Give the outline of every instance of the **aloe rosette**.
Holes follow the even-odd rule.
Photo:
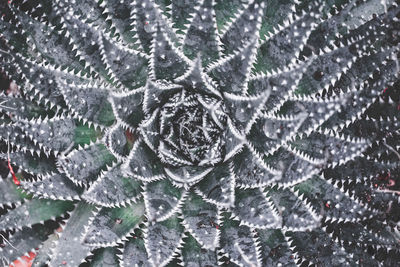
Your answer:
[[[389,266],[398,263],[397,217],[387,211],[399,209],[396,191],[377,186],[375,182],[397,174],[399,162],[398,145],[399,127],[395,93],[399,70],[398,56],[399,6],[393,1],[240,1],[206,0],[66,1],[28,0],[11,2],[2,8],[0,55],[3,72],[18,85],[18,90],[0,94],[2,158],[10,161],[10,176],[0,182],[0,202],[4,208],[0,220],[0,230],[4,232],[0,258],[6,265],[31,250],[37,253],[33,266],[76,266],[83,264],[94,266],[237,266]],[[53,234],[59,223],[63,229]]]

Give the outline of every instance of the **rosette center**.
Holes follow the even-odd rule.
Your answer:
[[[176,157],[184,159],[185,163],[180,164],[176,162],[175,166],[182,165],[187,165],[210,166],[220,162],[223,158],[225,153],[224,148],[224,134],[226,123],[225,109],[221,101],[212,97],[184,91],[172,96],[166,104],[162,108],[160,113],[162,145],[159,146],[161,150],[159,154],[164,162],[171,162],[165,159],[166,155],[175,155]]]

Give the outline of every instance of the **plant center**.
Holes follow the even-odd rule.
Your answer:
[[[226,119],[223,106],[218,99],[212,97],[182,91],[182,92],[174,95],[169,100],[161,109],[161,138],[174,155],[178,155],[193,165],[212,165],[221,161],[224,155],[224,143],[223,139],[226,123]]]

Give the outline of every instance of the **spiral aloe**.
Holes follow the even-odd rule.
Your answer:
[[[0,203],[3,207],[0,223],[2,242],[0,262],[8,265],[27,252],[36,252],[34,266],[217,266],[398,266],[400,261],[398,223],[399,201],[396,181],[399,171],[399,96],[398,92],[400,9],[395,1],[240,0],[82,0],[13,0],[1,7],[0,61],[2,70],[19,88],[0,94],[1,126],[0,130],[1,156],[8,163],[9,177],[0,181]]]

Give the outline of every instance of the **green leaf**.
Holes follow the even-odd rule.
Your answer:
[[[216,205],[219,207],[229,207],[233,205],[234,199],[234,193],[235,177],[230,171],[228,162],[221,165],[217,166],[205,177],[197,184],[196,189],[196,193],[200,195],[205,201]]]
[[[129,238],[127,242],[124,245],[124,247],[122,259],[122,266],[126,267],[133,266],[146,266],[147,263],[148,265],[148,257],[145,246],[144,242],[143,237],[134,235],[133,237]]]
[[[309,157],[303,153],[293,149],[281,147],[272,155],[267,158],[268,163],[272,166],[276,166],[277,169],[282,172],[282,176],[277,183],[285,187],[289,187],[309,179],[314,175],[320,172],[318,164],[324,164],[324,158],[315,158]],[[314,149],[314,145],[310,145],[311,149]],[[315,145],[315,149],[317,150],[317,145]]]
[[[134,19],[135,17],[136,23],[134,28],[142,46],[145,52],[148,53],[151,51],[152,44],[154,43],[156,27],[160,25],[163,30],[164,34],[169,38],[174,40],[176,39],[175,32],[171,29],[172,25],[167,24],[167,19],[164,15],[158,4],[153,1],[147,0],[137,0],[132,7],[136,10]]]
[[[32,199],[34,200],[27,201],[23,204],[10,211],[4,215],[0,217],[0,229],[3,230],[21,229],[21,227],[26,226],[30,226],[39,223],[43,223],[44,221],[52,219],[53,220],[71,210],[73,206],[72,202],[68,201],[59,201],[36,199]]]
[[[25,180],[21,181],[21,185],[24,190],[29,194],[33,194],[34,197],[41,198],[57,200],[78,200],[81,198],[79,196],[83,190],[77,186],[64,175],[66,174],[54,173],[50,173],[43,175],[39,175],[36,180],[31,181]]]
[[[2,236],[2,245],[5,245],[0,247],[0,263],[5,264],[2,266],[7,266],[13,262],[29,252],[36,252],[36,249],[41,246],[42,242],[46,240],[48,235],[52,232],[52,229],[43,225],[34,225],[32,228],[24,227],[13,234],[12,233],[6,242]],[[21,263],[24,261],[20,259]]]
[[[71,50],[68,46],[69,42],[69,38],[54,29],[51,24],[41,22],[31,17],[27,13],[17,10],[19,9],[12,8],[17,18],[22,25],[26,25],[24,29],[28,36],[28,40],[32,42],[36,48],[43,58],[49,59],[58,65],[62,65],[75,68],[80,70],[81,67],[75,58]]]
[[[282,233],[280,229],[257,229],[257,234],[260,246],[260,251],[262,258],[262,262],[263,266],[277,266],[281,265],[283,266],[292,267],[296,266],[291,252],[285,238]]]
[[[50,260],[49,256],[53,247],[54,244],[59,237],[56,233],[52,233],[54,234],[49,235],[47,239],[43,242],[42,242],[40,250],[36,252],[36,254],[32,264],[32,267],[42,267],[46,266],[46,262]]]
[[[146,206],[146,215],[149,221],[162,221],[168,218],[178,211],[185,200],[187,193],[183,188],[178,188],[173,185],[170,180],[166,179],[161,180],[152,182],[145,185],[143,194]]]
[[[143,103],[143,107],[144,111],[148,114],[154,114],[153,112],[161,105],[167,102],[170,97],[176,93],[181,89],[179,85],[172,83],[167,83],[164,81],[148,81],[145,88],[144,98]],[[155,123],[144,123],[147,125],[143,127],[150,132],[154,132],[157,128],[157,124],[156,120]]]
[[[118,123],[113,126],[112,127],[107,129],[105,140],[106,143],[108,148],[112,153],[119,161],[123,161],[129,154],[129,153],[132,148],[132,143],[134,142],[133,138],[135,138],[128,128],[127,129],[120,124]],[[129,139],[129,135],[132,134],[133,139]]]
[[[119,42],[115,42],[110,39],[103,36],[101,40],[104,48],[104,59],[107,63],[110,70],[115,77],[114,81],[119,85],[123,85],[130,89],[134,88],[138,88],[145,85],[147,79],[148,73],[147,65],[148,65],[147,59],[147,55],[142,54],[133,49],[129,49],[120,45]]]
[[[218,260],[217,254],[214,249],[210,250],[205,249],[196,241],[197,240],[190,235],[184,239],[185,243],[182,248],[183,266],[213,266]]]
[[[218,32],[216,28],[216,21],[213,8],[214,1],[206,0],[201,3],[198,9],[194,10],[194,14],[190,14],[193,18],[184,38],[184,45],[183,49],[188,57],[192,59],[196,58],[200,52],[202,56],[203,66],[205,66],[212,61],[216,59],[220,56],[219,53],[221,43],[219,39]]]
[[[235,175],[236,179],[236,185],[240,187],[247,188],[247,187],[252,188],[262,187],[271,184],[273,184],[280,180],[282,173],[272,168],[262,159],[256,158],[257,154],[251,151],[248,147],[244,147],[242,151],[235,155],[233,159],[233,171]]]
[[[128,177],[122,174],[121,166],[122,165],[118,164],[113,166],[103,173],[100,176],[90,187],[83,195],[82,198],[97,205],[100,205],[106,207],[115,207],[128,204],[137,201],[142,195],[142,186],[141,182],[132,177]]]
[[[320,216],[315,212],[310,204],[307,200],[302,201],[301,199],[297,197],[296,193],[293,193],[291,189],[277,189],[273,188],[271,189],[267,189],[267,196],[272,200],[274,205],[276,209],[279,213],[282,218],[282,228],[286,230],[299,231],[310,230],[315,228],[319,226],[320,220]]]
[[[94,257],[91,261],[89,265],[91,267],[114,267],[119,266],[118,262],[118,258],[116,256],[117,249],[113,247],[110,247],[106,248],[102,248],[94,252]]]
[[[356,266],[356,259],[351,255],[342,247],[331,239],[328,234],[321,230],[317,230],[312,232],[290,232],[286,235],[289,236],[288,241],[296,252],[299,259],[303,261],[307,260],[316,264],[321,264],[324,266]]]
[[[44,106],[39,105],[33,101],[20,97],[13,97],[0,92],[0,100],[1,104],[0,109],[3,112],[7,113],[12,114],[21,118],[30,120],[31,119],[36,118],[43,113]]]
[[[144,219],[144,203],[135,203],[129,206],[121,208],[102,208],[94,217],[90,218],[87,230],[83,242],[87,245],[93,247],[102,246],[100,247],[114,246],[134,230]]]
[[[67,117],[55,117],[50,119],[39,120],[26,122],[22,128],[30,138],[30,139],[36,143],[41,147],[45,147],[45,150],[52,151],[56,154],[65,150],[70,147],[73,142],[74,138],[74,132],[76,127],[76,123],[74,119]]]
[[[10,147],[15,147],[20,150],[24,152],[30,152],[33,156],[33,153],[40,154],[40,151],[39,146],[36,146],[33,141],[32,141],[26,136],[24,131],[21,128],[19,124],[13,123],[9,121],[3,121],[3,119],[0,119],[0,130],[1,128],[0,135],[0,140],[2,140],[10,143]]]
[[[84,261],[84,260],[89,254],[92,248],[83,244],[81,238],[85,230],[84,226],[85,226],[92,215],[95,207],[86,203],[80,202],[75,208],[67,222],[64,228],[62,233],[59,234],[60,238],[53,243],[53,247],[50,255],[48,265],[51,266],[58,266],[56,267],[69,266],[67,267],[77,266]]]
[[[264,15],[265,3],[262,1],[253,1],[244,4],[240,9],[240,13],[233,19],[232,23],[227,26],[224,30],[220,37],[225,49],[225,54],[228,54],[234,51],[236,52],[239,48],[243,47],[253,40],[253,38],[258,38],[261,25],[262,19]]]
[[[58,162],[69,179],[75,183],[79,185],[84,185],[89,184],[97,179],[100,174],[102,170],[105,170],[107,166],[111,164],[115,159],[114,157],[103,144],[99,143],[95,143],[70,152],[67,156],[63,156],[59,158]]]
[[[274,228],[279,228],[282,222],[280,216],[275,209],[271,200],[266,197],[260,189],[236,189],[235,196],[235,204],[232,213],[240,219],[241,223],[245,225],[250,227],[259,229]]]
[[[210,249],[211,250],[215,250],[219,243],[219,234],[218,227],[219,229],[218,209],[212,204],[206,202],[200,197],[192,193],[191,193],[182,208],[183,224],[186,230],[190,232],[192,237],[195,238],[202,248]]]
[[[87,145],[96,140],[101,136],[101,132],[100,131],[95,129],[95,127],[90,127],[87,125],[83,125],[85,124],[78,123],[75,129],[74,136],[74,143],[78,145]]]
[[[322,8],[326,3],[322,1],[309,1],[306,6],[308,7],[302,12],[295,13],[296,8],[292,5],[293,9],[292,8],[293,13],[289,11],[290,9],[282,11],[287,14],[281,14],[281,17],[270,16],[273,18],[284,20],[285,24],[281,22],[277,25],[270,25],[273,27],[271,32],[267,33],[266,39],[259,48],[257,59],[257,68],[264,69],[270,69],[271,65],[277,67],[282,68],[292,63],[294,58],[297,58],[299,54],[308,40],[311,33],[320,22],[322,14]],[[274,6],[271,11],[269,2],[267,12],[273,12]],[[279,0],[279,6],[281,6],[281,2]],[[286,7],[283,4],[282,7]],[[302,32],[302,34],[297,33]]]
[[[249,265],[256,266],[260,266],[260,261],[258,258],[256,245],[251,228],[243,225],[240,225],[239,221],[229,220],[226,213],[221,230],[221,243],[220,248],[223,255],[228,257],[232,262],[238,265],[248,266]]]
[[[337,164],[340,165],[360,155],[370,145],[370,141],[365,139],[357,138],[350,136],[334,134],[323,134],[319,132],[312,132],[308,137],[297,140],[291,144],[296,147],[298,150],[306,155],[311,157],[311,161],[314,158],[318,160],[325,159],[329,166],[335,167]]]
[[[162,222],[156,222],[152,224],[148,224],[145,233],[145,242],[146,250],[149,256],[149,259],[152,264],[156,266],[164,266],[170,262],[175,254],[180,250],[180,245],[182,241],[183,235],[183,228],[177,215],[176,215]]]
[[[121,168],[124,168],[126,173],[136,178],[145,182],[148,182],[160,179],[160,178],[164,177],[164,168],[156,154],[141,140],[137,140],[132,149],[126,161]]]
[[[75,113],[78,118],[81,118],[90,123],[94,123],[97,125],[109,126],[113,123],[115,119],[113,116],[111,105],[107,100],[108,94],[107,88],[103,88],[95,85],[87,84],[80,84],[70,83],[68,80],[62,81],[60,79],[59,84],[62,94],[64,97],[65,101],[71,110]]]
[[[150,66],[150,75],[153,79],[164,80],[162,79],[171,81],[176,78],[184,74],[186,69],[188,68],[188,63],[186,57],[176,48],[167,35],[162,27],[156,25],[155,30],[153,36],[153,44],[152,42],[153,49],[151,57]]]
[[[342,186],[337,183],[330,180],[328,181],[315,175],[314,177],[294,187],[301,197],[310,201],[315,210],[319,210],[327,220],[331,219],[347,221],[355,221],[364,220],[373,215],[368,206],[360,201],[357,197],[352,194]]]
[[[250,73],[252,65],[254,61],[254,54],[257,42],[257,39],[253,38],[250,42],[246,42],[245,46],[236,48],[240,50],[233,54],[228,57],[221,59],[207,68],[207,73],[218,81],[219,89],[222,92],[230,93],[240,95],[241,93],[246,91],[247,78]],[[240,111],[237,111],[238,118],[241,118],[244,122],[244,118],[248,116]],[[242,101],[243,106],[241,107],[246,107]],[[231,112],[234,112],[233,108]]]
[[[1,179],[0,177],[0,208],[3,208],[5,204],[6,205],[10,206],[13,204],[21,203],[19,202],[23,201],[23,199],[19,192],[18,193],[17,186],[10,180],[12,179]]]
[[[143,109],[141,105],[143,101],[144,96],[143,91],[143,87],[138,89],[126,92],[118,93],[113,93],[109,99],[111,104],[114,115],[119,122],[125,127],[130,128],[136,128],[144,118],[144,113]]]
[[[12,165],[15,165],[22,170],[30,174],[36,175],[43,174],[47,174],[56,171],[57,168],[55,158],[53,157],[47,157],[42,154],[39,157],[36,153],[32,155],[29,151],[25,151],[21,150],[13,152],[10,152],[9,157],[10,155],[10,161]],[[0,154],[0,158],[7,160],[9,155],[5,154]]]

